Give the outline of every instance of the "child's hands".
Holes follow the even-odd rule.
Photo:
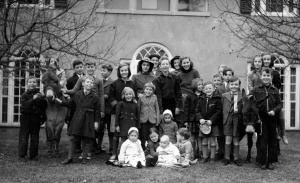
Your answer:
[[[65,88],[61,88],[61,90],[65,95],[67,93],[67,89]]]
[[[140,98],[144,95],[141,93],[140,93],[138,94],[138,98]]]
[[[275,116],[275,112],[272,110],[268,112],[268,115],[271,116]]]
[[[98,122],[94,122],[94,126],[95,130],[98,130],[99,126],[99,123]]]
[[[204,119],[200,119],[199,121],[201,125],[205,123],[205,120]]]
[[[116,132],[120,132],[120,127],[118,126],[116,126],[116,130],[115,128]]]
[[[208,120],[206,121],[207,125],[211,126],[212,125],[212,121],[210,120]]]
[[[55,98],[55,102],[56,101],[61,104],[62,102],[63,101],[58,98]]]

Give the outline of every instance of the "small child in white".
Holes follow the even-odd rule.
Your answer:
[[[141,167],[145,166],[145,157],[141,144],[140,140],[138,139],[139,133],[137,128],[135,127],[131,127],[128,131],[128,138],[121,146],[120,152],[118,156],[119,163],[124,166],[130,166],[138,168],[143,168]]]
[[[178,162],[178,160],[180,157],[180,153],[177,147],[171,143],[169,138],[167,135],[163,135],[160,139],[160,144],[156,151],[157,151],[158,155],[158,161],[157,165],[160,166],[171,167],[175,166]]]

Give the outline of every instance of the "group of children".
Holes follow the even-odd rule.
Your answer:
[[[68,106],[73,109],[68,128],[70,139],[68,158],[61,163],[68,164],[73,161],[73,154],[79,143],[82,153],[79,158],[85,162],[91,159],[93,145],[101,149],[103,135],[106,127],[108,132],[109,140],[109,152],[111,156],[106,163],[119,166],[130,166],[139,168],[146,166],[186,167],[196,163],[199,158],[204,163],[217,160],[216,153],[222,160],[224,157],[224,165],[228,165],[231,161],[238,166],[242,166],[239,156],[239,143],[244,134],[246,128],[253,127],[257,131],[257,127],[252,124],[245,124],[243,113],[243,94],[239,78],[235,77],[232,69],[223,65],[219,66],[219,73],[214,75],[211,81],[203,82],[197,70],[193,69],[193,63],[189,57],[182,57],[176,56],[172,60],[158,55],[152,55],[138,62],[138,73],[131,77],[130,67],[126,64],[119,64],[117,71],[118,80],[113,81],[110,77],[113,67],[109,64],[102,64],[100,70],[102,78],[98,78],[93,74],[97,65],[93,62],[86,63],[87,73],[84,77],[81,69],[76,70],[79,65],[82,69],[83,63],[79,60],[74,61],[73,66],[76,72],[67,82],[72,82],[74,86],[67,89],[62,89],[65,94],[70,94],[72,98],[68,101],[62,101],[58,98],[54,99],[57,103]],[[257,145],[257,162],[262,169],[274,169],[273,163],[277,161],[275,152],[277,135],[276,126],[272,122],[282,109],[278,89],[272,85],[272,69],[268,66],[256,71],[255,84],[250,90],[250,95],[255,97],[259,116],[262,122],[260,128],[263,132],[258,136]],[[29,100],[36,100],[36,95]]]

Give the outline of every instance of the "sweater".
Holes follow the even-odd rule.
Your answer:
[[[141,123],[145,123],[148,121],[153,124],[159,124],[160,120],[160,112],[158,102],[156,95],[152,95],[148,97],[145,95],[144,95],[138,99],[138,105],[140,113],[140,121]]]

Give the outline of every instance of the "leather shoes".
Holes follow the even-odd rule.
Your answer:
[[[226,165],[230,164],[230,160],[228,159],[224,159],[224,163],[223,161],[224,166],[228,166]]]
[[[276,169],[275,168],[275,167],[271,162],[267,167],[267,169],[272,170]]]
[[[73,162],[73,161],[72,157],[71,159],[65,159],[65,160],[60,163],[64,165],[65,165],[69,164]]]
[[[238,160],[235,160],[233,161],[235,165],[236,164],[238,166],[242,166],[242,163]]]
[[[267,169],[267,165],[261,165],[261,167],[259,167],[263,170],[266,170]]]

